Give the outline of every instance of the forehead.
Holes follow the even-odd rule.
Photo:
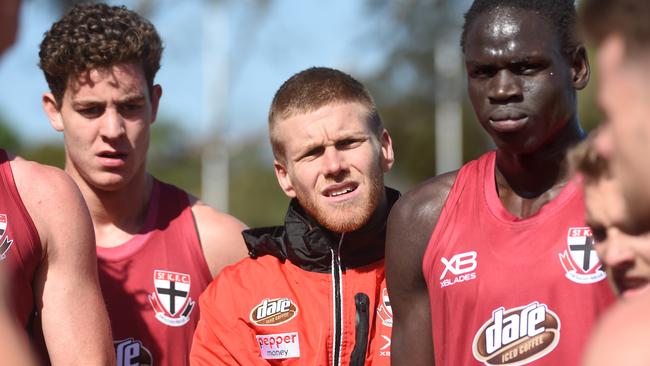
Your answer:
[[[465,57],[467,61],[497,61],[501,59],[517,58],[546,55],[560,51],[559,39],[551,25],[544,17],[530,10],[507,8],[496,8],[496,9],[480,14],[469,27],[466,37],[466,48]]]
[[[326,105],[313,111],[307,112],[297,112],[286,118],[277,121],[275,128],[276,135],[279,139],[286,147],[306,143],[311,143],[334,139],[354,134],[365,134],[369,133],[368,108],[361,104],[356,102],[350,103],[337,103]]]
[[[587,217],[592,221],[596,221],[605,226],[611,225],[614,222],[618,222],[618,219],[623,217],[625,209],[623,197],[616,181],[612,178],[603,178],[593,182],[586,183],[584,187],[586,208]]]
[[[67,84],[65,95],[73,98],[82,98],[107,93],[122,95],[144,94],[147,95],[148,91],[147,84],[143,69],[140,65],[133,63],[125,63],[107,67],[91,69],[70,77]]]

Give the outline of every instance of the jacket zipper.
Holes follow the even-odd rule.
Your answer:
[[[332,270],[333,286],[334,330],[334,342],[332,352],[332,365],[337,366],[341,366],[341,351],[343,328],[343,324],[342,319],[343,315],[342,296],[342,283],[340,257],[340,247],[343,240],[344,234],[341,235],[337,250],[331,249],[332,255]]]
[[[369,324],[369,298],[367,294],[359,292],[355,296],[356,317],[355,324],[355,345],[351,357],[350,366],[362,366],[364,365],[368,342]]]

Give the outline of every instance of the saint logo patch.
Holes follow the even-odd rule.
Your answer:
[[[5,235],[7,231],[8,222],[6,214],[0,214],[0,262],[6,258],[8,250],[9,250],[13,242],[14,241],[9,239],[8,235]]]
[[[163,323],[170,326],[181,326],[187,323],[190,319],[190,315],[196,303],[189,297],[191,281],[190,275],[186,274],[161,270],[155,270],[153,276],[155,291],[154,293],[149,294],[148,298],[155,312],[156,318]]]
[[[525,365],[543,357],[555,349],[560,339],[560,318],[544,304],[534,302],[527,305],[506,310],[503,306],[493,311],[492,318],[485,322],[475,335],[473,342],[473,353],[475,358],[486,365]]]
[[[289,298],[276,298],[274,299],[265,299],[251,310],[250,315],[250,320],[254,323],[260,326],[276,326],[288,322],[296,316],[298,312],[298,307]]]
[[[594,246],[594,242],[590,227],[572,227],[568,229],[567,240],[567,250],[559,254],[560,261],[566,273],[566,277],[571,281],[582,284],[588,284],[597,282],[604,279],[606,275],[597,256]]]

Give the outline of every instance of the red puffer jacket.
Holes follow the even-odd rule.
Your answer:
[[[341,235],[332,233],[314,223],[296,202],[292,202],[283,227],[247,230],[244,235],[252,257],[224,269],[200,297],[201,319],[195,333],[190,360],[193,365],[390,365],[392,313],[386,289],[383,262],[386,214],[358,231]],[[399,196],[397,191],[386,189],[390,208]]]

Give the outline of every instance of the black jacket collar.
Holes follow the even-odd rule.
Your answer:
[[[304,270],[325,273],[331,271],[332,249],[337,252],[341,234],[332,232],[321,226],[312,218],[307,215],[294,198],[290,203],[285,219],[285,226],[265,227],[245,230],[243,234],[250,256],[254,258],[265,255],[272,255],[283,261],[287,259]],[[386,232],[386,220],[391,207],[399,197],[399,191],[386,187],[387,209],[384,218],[373,224],[368,224],[358,230],[344,235],[340,255],[342,268],[353,268],[372,263],[383,258]]]

